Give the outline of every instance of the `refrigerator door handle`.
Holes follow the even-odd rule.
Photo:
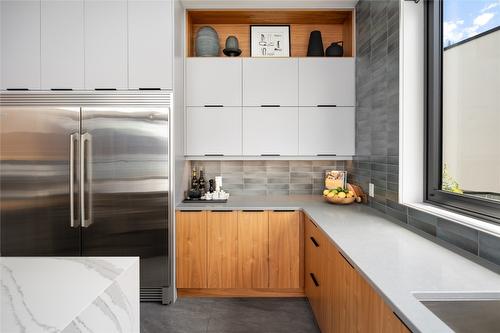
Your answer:
[[[73,229],[80,226],[80,220],[77,212],[75,209],[75,177],[77,173],[75,159],[76,157],[75,150],[78,151],[79,147],[79,133],[74,133],[70,135],[70,159],[69,182],[70,204],[70,225]]]
[[[81,135],[80,148],[80,170],[81,174],[80,181],[80,200],[81,222],[81,226],[85,228],[89,227],[93,223],[92,204],[92,163],[91,159],[92,153],[92,145],[91,136],[88,132]]]

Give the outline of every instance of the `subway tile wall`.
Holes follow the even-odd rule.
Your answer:
[[[367,192],[369,182],[375,184],[375,196],[369,200],[369,204],[374,208],[426,233],[473,254],[500,265],[500,238],[418,211],[406,207],[398,204],[399,142],[399,0],[378,1],[360,0],[356,7],[356,122],[356,155],[353,161],[347,161],[346,166],[352,182],[357,183]]]
[[[326,171],[337,170],[345,170],[346,161],[317,161],[259,160],[257,161],[191,161],[191,166],[198,169],[203,168],[206,180],[220,175],[223,179],[223,189],[233,195],[302,195],[321,194],[324,188],[324,176]]]

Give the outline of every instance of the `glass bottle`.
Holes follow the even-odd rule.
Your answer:
[[[193,167],[192,172],[191,186],[191,190],[198,190],[199,185],[198,180],[196,173],[196,169],[197,168]]]
[[[203,168],[200,168],[199,173],[200,177],[199,175],[198,183],[199,189],[201,193],[201,195],[204,195],[206,190],[206,185],[204,177],[204,173]]]

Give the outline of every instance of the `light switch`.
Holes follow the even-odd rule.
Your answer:
[[[374,185],[373,183],[369,183],[369,195],[370,197],[374,197]]]

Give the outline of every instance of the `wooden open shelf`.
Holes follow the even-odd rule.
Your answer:
[[[238,38],[243,57],[250,57],[250,25],[258,24],[271,25],[290,25],[291,57],[306,57],[310,32],[314,30],[321,31],[325,49],[333,42],[344,41],[344,57],[354,57],[354,37],[353,10],[347,10],[229,10],[188,10],[187,15],[187,55],[191,57],[195,56],[195,39],[197,30],[201,27],[208,25],[212,27],[218,32],[220,44],[220,56],[225,56],[221,53],[224,48],[226,38],[231,34]]]

